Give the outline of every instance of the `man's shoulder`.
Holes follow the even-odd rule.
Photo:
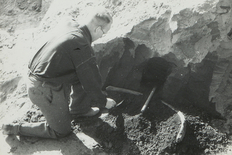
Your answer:
[[[51,34],[51,35],[53,39],[50,41],[58,40],[64,43],[65,42],[74,43],[78,46],[79,45],[85,45],[89,44],[88,38],[80,27],[80,26],[76,21],[72,20],[68,19],[70,20],[65,19],[67,20],[62,20],[62,22],[56,26],[55,30],[53,32],[55,33]]]
[[[60,21],[57,25],[55,29],[56,29],[55,32],[56,30],[56,34],[65,35],[72,35],[72,34],[78,37],[82,38],[83,36],[83,35],[80,28],[78,27],[80,26],[78,22],[74,20],[67,18],[69,19],[64,19]]]
[[[57,38],[62,38],[67,41],[70,40],[81,42],[87,42],[84,35],[83,36],[82,30],[78,28],[64,27],[60,29],[56,35],[57,36],[59,37]]]

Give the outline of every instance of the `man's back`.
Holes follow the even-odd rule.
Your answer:
[[[43,78],[53,78],[60,77],[68,75],[75,74],[76,66],[79,62],[80,65],[85,59],[89,59],[93,55],[91,45],[91,37],[86,27],[79,28],[75,27],[73,23],[68,23],[58,30],[60,31],[56,33],[39,49],[39,50],[34,57],[29,65],[31,72],[36,75]]]

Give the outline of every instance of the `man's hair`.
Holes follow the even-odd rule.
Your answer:
[[[100,26],[104,28],[107,24],[111,23],[113,19],[112,18],[110,14],[107,10],[103,8],[100,8],[96,10],[92,15],[91,20],[92,18],[91,22],[97,26]]]

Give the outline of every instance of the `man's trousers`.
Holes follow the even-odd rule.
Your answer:
[[[73,85],[63,84],[56,84],[49,82],[42,82],[37,80],[32,77],[29,77],[29,81],[27,85],[28,87],[28,94],[30,99],[33,103],[39,107],[46,119],[46,122],[26,123],[19,125],[18,129],[19,135],[39,137],[46,138],[56,138],[63,137],[67,135],[71,132],[71,120],[72,122],[71,114],[82,114],[87,112],[90,110],[90,106],[91,100],[87,95],[82,88],[80,84]]]

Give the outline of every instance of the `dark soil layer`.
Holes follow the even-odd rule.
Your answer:
[[[110,154],[129,154],[133,155],[138,154],[176,154],[185,155],[213,154],[224,151],[223,150],[228,143],[228,140],[225,134],[221,133],[212,127],[207,123],[203,122],[198,116],[194,116],[186,115],[187,124],[185,138],[179,143],[175,142],[177,133],[179,130],[180,121],[178,115],[176,113],[167,115],[163,114],[154,116],[152,120],[149,120],[145,114],[139,114],[132,116],[125,114],[120,114],[116,115],[110,114],[104,117],[100,118],[97,117],[93,118],[78,119],[73,122],[73,133],[83,132],[96,140],[100,144],[96,146],[96,150],[102,150]],[[33,109],[25,115],[25,121],[29,122],[44,121],[43,117],[38,109]],[[165,108],[158,105],[156,109],[165,110]],[[163,121],[161,118],[163,115]]]

